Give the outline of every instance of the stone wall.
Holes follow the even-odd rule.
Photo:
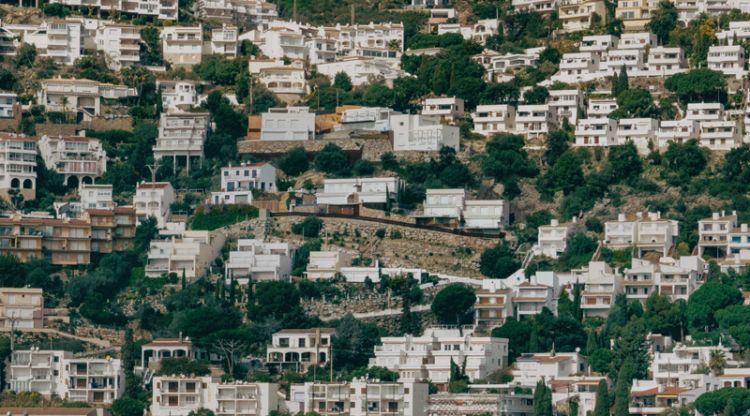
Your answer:
[[[290,150],[296,147],[304,147],[310,156],[323,149],[327,144],[332,143],[342,148],[349,156],[351,160],[365,159],[375,161],[379,161],[381,154],[392,150],[391,140],[381,137],[375,138],[353,138],[296,141],[273,141],[247,140],[238,142],[238,150],[240,154],[250,154],[258,158],[265,160],[271,160],[280,157]]]

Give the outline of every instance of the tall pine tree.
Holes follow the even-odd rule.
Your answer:
[[[601,379],[599,383],[597,390],[595,405],[593,416],[609,416],[610,398],[609,399],[608,384],[606,379]]]

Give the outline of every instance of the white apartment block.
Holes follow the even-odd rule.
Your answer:
[[[391,115],[400,114],[387,107],[363,107],[361,108],[353,108],[347,109],[342,112],[340,123],[335,129],[338,131],[345,130],[366,130],[384,132],[391,131],[390,119]]]
[[[496,19],[480,19],[475,23],[467,25],[463,25],[456,23],[443,23],[438,25],[438,35],[441,35],[449,33],[456,33],[461,35],[466,40],[476,42],[480,44],[485,44],[488,38],[497,34],[500,23],[500,20]]]
[[[559,292],[559,285],[557,277],[554,272],[546,272],[538,271],[531,277],[530,281],[524,281],[513,288],[513,296],[512,300],[515,317],[520,320],[537,315],[542,312],[544,308],[550,309],[555,314],[557,310],[555,300],[557,292]]]
[[[642,252],[655,251],[667,256],[679,233],[677,221],[662,218],[660,212],[650,212],[644,216],[640,211],[633,216],[629,217],[624,214],[618,214],[617,221],[606,221],[605,226],[605,235],[604,246],[614,249],[621,249],[632,247],[636,249],[635,256],[640,256]]]
[[[272,59],[276,59],[287,58],[293,60],[304,60],[307,56],[307,50],[304,37],[300,30],[299,32],[287,28],[279,27],[273,27],[262,33],[263,41],[258,45],[264,55]]]
[[[466,190],[462,189],[427,189],[424,203],[423,204],[423,217],[433,218],[460,219],[466,198]]]
[[[538,63],[539,54],[529,53],[529,48],[523,53],[511,53],[492,57],[488,65],[484,65],[486,66],[488,74],[489,81],[502,82],[513,80],[513,74],[523,69],[535,67]]]
[[[713,212],[711,217],[702,219],[698,221],[698,230],[699,234],[698,247],[698,255],[702,256],[707,255],[711,255],[712,257],[721,258],[730,254],[739,254],[739,249],[733,253],[730,249],[730,234],[737,229],[738,225],[737,212],[728,213],[722,210],[721,212]],[[742,236],[739,236],[733,243],[740,245],[743,241]]]
[[[547,383],[562,378],[571,377],[587,371],[588,365],[586,357],[576,352],[569,353],[551,352],[549,353],[543,353],[525,354],[517,358],[511,372],[514,378],[514,381],[526,386],[536,385],[538,381],[543,380]]]
[[[519,105],[516,114],[516,123],[515,132],[519,134],[523,134],[529,137],[536,137],[541,135],[545,135],[554,130],[558,127],[556,109],[546,104],[539,105]]]
[[[743,142],[738,122],[733,120],[728,120],[724,121],[705,121],[700,123],[699,143],[703,146],[714,151],[728,151],[734,148],[741,146]]]
[[[41,86],[37,93],[37,103],[46,107],[47,111],[73,113],[82,112],[88,117],[101,115],[101,105],[102,99],[114,99],[137,96],[137,89],[121,85],[107,84],[85,79],[66,79],[56,78],[41,81]]]
[[[552,219],[549,225],[545,225],[538,227],[538,237],[536,251],[538,254],[553,258],[557,258],[559,254],[565,252],[567,245],[567,238],[573,233],[576,226],[576,220],[574,217],[571,222],[565,223],[561,223],[556,219]]]
[[[113,185],[99,185],[82,183],[79,188],[78,192],[80,197],[80,201],[82,209],[103,209],[110,210],[114,209],[113,194]]]
[[[272,108],[261,115],[261,140],[282,140],[287,141],[310,140],[314,139],[315,135],[315,113],[311,112],[309,107],[289,107],[285,108]]]
[[[284,242],[275,243],[252,239],[238,239],[237,244],[237,250],[230,251],[228,260],[224,263],[225,275],[226,280],[236,279],[240,284],[245,285],[251,281],[275,281],[280,280],[289,281],[292,270],[292,265],[296,250],[296,245]]]
[[[74,22],[55,21],[53,22],[44,21],[39,25],[19,24],[3,24],[3,28],[13,34],[17,40],[14,41],[17,47],[22,43],[26,43],[34,46],[37,50],[39,56],[43,57],[47,57],[62,65],[71,66],[81,57],[82,33],[81,24]]]
[[[584,93],[580,90],[577,89],[573,90],[550,90],[548,100],[547,102],[550,108],[553,109],[556,116],[558,125],[562,125],[563,120],[567,118],[569,123],[574,126],[575,126],[579,116],[579,108],[583,109],[584,103]]]
[[[744,67],[746,62],[746,58],[744,50],[741,45],[731,45],[729,46],[711,46],[708,53],[707,64],[709,69],[721,72],[725,75],[730,76],[734,76],[739,79],[746,73]]]
[[[465,113],[464,110],[464,100],[456,97],[435,97],[431,98],[425,98],[421,103],[421,110],[420,114],[426,116],[436,116],[450,121],[454,121],[463,117]]]
[[[473,230],[496,230],[505,228],[509,222],[509,209],[506,200],[498,199],[500,200],[466,200],[462,214],[464,223],[463,228]]]
[[[277,6],[273,3],[267,2],[264,0],[200,0],[198,3],[198,12],[201,17],[207,20],[217,20],[230,23],[237,14],[243,18],[249,19],[253,25],[260,25],[269,22],[278,18],[278,13]]]
[[[393,151],[438,151],[443,147],[450,147],[458,151],[460,146],[460,131],[459,127],[442,124],[439,116],[413,115],[405,114],[403,115],[399,114],[390,116],[390,122],[393,133]]]
[[[36,175],[37,138],[21,136],[9,133],[0,133],[0,164],[3,173],[0,177],[0,192],[3,196],[8,197],[10,191],[18,191],[27,200],[33,200],[35,197],[37,173]]]
[[[220,28],[216,28],[211,30],[210,51],[212,55],[219,55],[231,59],[237,57],[238,51],[238,28],[234,26],[221,25],[223,26]]]
[[[502,229],[508,225],[509,219],[509,209],[507,201],[501,199],[495,200],[466,200],[466,190],[460,189],[427,189],[422,214],[416,216],[417,223],[425,223],[440,224],[467,229],[493,231]]]
[[[679,73],[688,71],[688,63],[683,49],[679,47],[661,47],[654,47],[649,50],[648,57],[647,67],[649,74],[653,74],[657,76],[666,77]]]
[[[465,367],[466,374],[472,381],[486,378],[486,376],[507,366],[508,354],[508,339],[474,335],[471,329],[432,327],[425,329],[423,336],[385,337],[381,338],[381,345],[375,347],[375,357],[370,359],[370,366],[385,367],[392,371],[398,372],[402,381],[429,379],[439,387],[445,388],[450,378],[451,362]]]
[[[750,39],[750,21],[730,21],[728,30],[722,30],[716,33],[716,37],[720,44],[726,44],[733,45],[735,37],[740,42]]]
[[[312,280],[322,280],[334,278],[341,269],[351,265],[351,257],[346,253],[339,251],[311,251],[309,254],[309,260],[307,268],[304,274],[305,278]]]
[[[151,405],[149,411],[152,416],[186,416],[192,412],[201,409],[206,409],[222,416],[262,416],[278,410],[278,385],[273,383],[255,383],[239,381],[229,382],[223,382],[216,378],[209,376],[198,377],[186,375],[171,375],[153,377],[153,388]]]
[[[607,146],[615,145],[616,141],[617,121],[609,118],[587,118],[578,120],[575,126],[575,145],[580,147]]]
[[[513,0],[512,3],[513,9],[517,11],[535,11],[542,14],[546,15],[550,14],[554,11],[557,11],[558,5],[558,0]]]
[[[608,50],[617,48],[620,39],[612,35],[589,35],[583,37],[579,46],[579,52],[593,52],[601,55]]]
[[[657,144],[660,149],[666,149],[670,143],[676,143],[681,144],[693,139],[697,139],[700,128],[700,125],[698,121],[686,119],[682,119],[680,120],[666,120],[660,121],[659,128],[656,134]]]
[[[639,32],[629,32],[623,33],[620,37],[617,48],[620,49],[635,49],[646,50],[648,46],[652,48],[657,46],[657,37],[654,33],[647,31],[643,31]],[[647,7],[657,6],[649,2]]]
[[[186,171],[190,171],[191,162],[196,159],[202,164],[204,153],[204,145],[209,129],[209,113],[162,113],[159,122],[159,133],[154,148],[153,146],[154,157],[157,161],[163,158],[172,158],[174,171],[185,160]]]
[[[602,72],[610,76],[619,74],[624,67],[628,74],[638,74],[646,69],[645,60],[645,50],[641,49],[616,49],[614,50],[610,50],[607,54],[607,61],[602,63]]]
[[[388,200],[395,201],[400,191],[401,185],[401,180],[397,177],[358,178],[334,179],[325,179],[323,189],[317,193],[317,203],[320,205],[343,205],[360,204],[376,206],[383,206],[387,204]]]
[[[16,113],[17,94],[10,92],[6,92],[0,91],[0,118],[14,118]]]
[[[161,95],[162,103],[162,108],[169,113],[186,111],[198,105],[198,95],[196,89],[196,82],[188,80],[156,80],[157,88]]]
[[[74,188],[80,184],[91,184],[106,172],[107,158],[106,152],[98,139],[79,136],[53,136],[43,135],[38,141],[38,149],[48,169],[52,169],[63,175],[65,183]]]
[[[709,346],[687,345],[678,342],[670,352],[654,352],[650,367],[651,379],[660,385],[695,388],[705,374],[700,374],[700,369],[707,365],[713,352],[720,351],[726,358],[730,367],[737,363],[732,359],[733,355],[730,349],[720,344],[716,346]]]
[[[426,383],[414,382],[393,382],[371,381],[360,379],[345,383],[317,383],[307,382],[303,384],[295,384],[290,387],[290,396],[291,400],[286,403],[290,411],[297,413],[314,413],[323,416],[332,416],[344,414],[351,416],[388,416],[392,415],[413,416],[427,416],[428,387]]]
[[[228,166],[221,169],[221,192],[212,192],[211,199],[211,204],[248,204],[252,202],[252,191],[274,192],[276,189],[276,168],[269,163],[257,163],[249,164],[244,162],[237,166]]]
[[[516,108],[510,105],[502,104],[496,105],[478,105],[475,111],[472,115],[474,126],[474,131],[479,134],[489,137],[499,133],[505,133],[514,131],[515,127],[515,122]]]
[[[188,67],[198,64],[202,61],[202,50],[203,42],[201,26],[192,27],[180,26],[171,26],[163,28],[160,35],[162,42],[162,53],[165,60],[175,66]]]
[[[623,21],[624,28],[626,32],[643,31],[651,18],[652,13],[656,11],[658,7],[658,2],[651,0],[618,0],[615,17]]]
[[[50,3],[59,3],[71,6],[84,6],[93,7],[112,12],[114,11],[140,15],[155,16],[161,20],[171,20],[176,21],[178,18],[178,8],[177,1],[167,0],[102,0],[54,0]]]
[[[260,69],[258,78],[259,82],[272,92],[278,94],[304,95],[308,93],[308,87],[305,75],[305,70],[297,60],[290,65],[267,67]]]
[[[480,414],[489,416],[514,415],[528,415],[533,414],[533,394],[531,390],[519,390],[514,383],[506,384],[470,384],[468,393],[439,393],[429,395],[429,416],[476,415]]]
[[[699,122],[710,121],[719,121],[724,119],[724,110],[721,103],[715,102],[717,103],[688,103],[687,112],[685,118],[689,120],[694,120]]]
[[[631,267],[625,270],[622,284],[625,295],[630,300],[637,300],[643,303],[651,294],[656,293],[667,296],[673,301],[680,299],[687,300],[690,295],[697,287],[697,282],[704,272],[705,262],[699,256],[684,256],[677,259],[669,257],[662,257],[657,264],[645,260],[634,258]]]
[[[95,38],[96,50],[103,52],[109,69],[114,71],[118,71],[127,66],[135,65],[140,63],[140,46],[142,42],[138,28],[132,25],[124,24],[105,23],[99,25],[95,33]]]
[[[332,80],[338,73],[343,72],[349,75],[351,81],[353,86],[361,86],[370,84],[378,80],[392,81],[404,74],[398,67],[387,60],[369,57],[356,56],[352,57],[345,57],[331,62],[317,63],[317,72],[327,76]]]
[[[148,259],[145,269],[146,277],[160,277],[166,274],[175,274],[179,277],[183,275],[191,281],[203,276],[207,273],[209,267],[220,251],[225,239],[224,234],[215,232],[187,230],[180,233],[180,235],[163,240],[152,240],[150,244]]]
[[[599,77],[599,71],[602,64],[599,52],[583,51],[581,52],[565,53],[562,57],[559,66],[559,71],[551,77],[552,81],[558,81],[568,83],[574,83],[593,80]]]
[[[272,335],[272,343],[267,346],[267,366],[278,366],[279,369],[290,368],[299,373],[305,373],[308,368],[315,366],[323,367],[327,364],[331,356],[332,340],[335,330],[331,328],[313,328],[309,329],[284,329]]]
[[[579,282],[584,285],[581,294],[581,307],[584,317],[606,317],[609,313],[611,307],[614,303],[615,297],[623,291],[622,284],[622,277],[604,262],[589,262],[588,266],[575,271],[583,275]]]
[[[618,106],[615,98],[602,98],[590,97],[588,101],[588,105],[586,113],[588,118],[607,118],[613,111],[617,110]]]
[[[562,24],[562,27],[565,32],[576,32],[590,29],[594,21],[594,15],[599,16],[601,22],[606,24],[607,12],[604,0],[561,0],[559,4],[559,18]]]
[[[44,316],[44,303],[43,290],[40,288],[0,288],[0,327],[7,328],[11,330],[41,328],[45,327]]]
[[[475,325],[487,328],[492,328],[503,325],[506,319],[510,317],[514,317],[514,310],[512,300],[512,290],[508,288],[502,289],[494,287],[483,288],[476,291],[476,301],[474,306],[475,314]]]
[[[71,352],[59,350],[41,350],[36,346],[29,350],[17,350],[12,353],[9,364],[6,370],[6,382],[10,389],[16,392],[36,392],[47,398],[57,396],[68,401],[106,404],[110,404],[124,393],[124,374],[120,360],[109,357],[103,359],[95,358],[75,358]]]
[[[650,118],[625,118],[619,120],[616,135],[617,144],[622,145],[632,141],[640,154],[644,155],[649,153],[651,144],[655,145],[656,133],[659,126],[658,120]]]
[[[176,201],[176,194],[174,189],[169,182],[142,182],[137,185],[133,201],[136,211],[136,216],[139,222],[142,222],[150,217],[154,217],[157,221],[158,228],[165,228],[171,213],[170,205]]]

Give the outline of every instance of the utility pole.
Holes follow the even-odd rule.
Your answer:
[[[350,6],[350,24],[353,25],[355,24],[355,5],[353,2]]]
[[[150,170],[152,178],[151,181],[152,183],[156,182],[155,177],[156,179],[156,174],[158,170],[159,165],[158,160],[155,160],[153,164],[149,164],[145,166]]]
[[[294,0],[293,3],[293,21],[296,22],[297,22],[297,0]]]
[[[254,78],[252,74],[250,74],[249,85],[249,102],[250,106],[249,113],[251,115],[253,114],[254,102]]]

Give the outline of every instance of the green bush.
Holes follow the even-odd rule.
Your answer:
[[[196,210],[196,214],[190,219],[191,228],[195,230],[214,230],[243,221],[250,219],[257,218],[258,214],[258,209],[253,206],[247,205],[221,205],[211,207],[209,212],[200,207]]]

